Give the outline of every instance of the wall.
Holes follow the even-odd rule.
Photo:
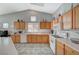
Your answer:
[[[59,15],[60,13],[62,15],[67,12],[71,9],[72,9],[72,3],[64,3],[54,12],[53,17],[57,18]],[[73,8],[79,4],[77,3],[73,3]]]
[[[1,15],[0,18],[0,29],[2,29],[2,23],[6,22],[9,23],[9,27],[8,30],[13,30],[14,28],[13,24],[15,23],[12,23],[18,19],[23,20],[26,22],[32,22],[30,20],[30,16],[34,15],[37,16],[37,21],[36,22],[42,21],[44,17],[47,21],[51,21],[52,19],[52,15],[47,13],[40,12],[32,10],[27,10],[25,11],[17,12],[4,15]]]

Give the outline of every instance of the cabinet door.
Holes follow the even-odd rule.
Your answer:
[[[15,43],[16,43],[15,35],[12,35],[11,38],[14,44]]]
[[[76,10],[76,29],[79,29],[79,5],[75,8]]]
[[[24,31],[25,27],[25,22],[20,22],[20,29],[23,29]]]
[[[27,42],[30,43],[32,42],[32,35],[27,35]]]
[[[63,23],[64,27],[63,25],[64,29],[72,29],[72,11],[73,10],[69,11],[65,14],[64,14],[63,19]]]
[[[32,35],[31,41],[32,43],[36,43],[37,41],[37,36],[36,35]]]
[[[42,35],[42,42],[45,43],[49,43],[49,35]]]
[[[14,22],[14,25],[15,29],[20,29],[20,23],[18,22]]]
[[[76,10],[77,9],[73,8],[73,29],[76,29]]]
[[[56,48],[56,54],[59,55],[64,55],[64,44],[60,43],[62,42],[57,41]]]
[[[46,22],[46,27],[47,29],[51,29],[51,22]]]
[[[41,35],[37,35],[37,43],[42,43]]]
[[[40,29],[45,29],[45,22],[40,22]]]
[[[20,35],[15,34],[17,35],[15,35],[16,41],[16,43],[20,43]]]
[[[71,48],[66,45],[65,46],[65,55],[79,55],[79,52],[78,52]]]

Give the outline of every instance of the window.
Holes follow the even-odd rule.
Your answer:
[[[28,32],[38,32],[38,28],[39,29],[38,23],[28,23]]]
[[[31,21],[35,22],[36,20],[36,16],[31,16]]]
[[[3,28],[8,28],[8,23],[3,23]]]

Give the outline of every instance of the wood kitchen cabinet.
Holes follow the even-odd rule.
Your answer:
[[[65,45],[57,40],[56,47],[56,54],[59,55],[64,55],[64,49],[65,51],[64,47],[65,49]]]
[[[15,42],[16,44],[16,40],[14,35],[12,35],[11,38],[14,44]]]
[[[47,22],[45,20],[44,22],[40,22],[40,29],[51,29],[51,22]]]
[[[49,43],[49,35],[44,35],[40,34],[42,35],[38,34],[40,35],[36,34],[38,35],[34,34],[31,34],[27,35],[27,42],[30,43]]]
[[[43,35],[41,36],[42,44],[44,42],[45,43],[49,43],[49,36],[47,35]]]
[[[37,43],[42,43],[42,35],[38,35],[36,38],[37,39]]]
[[[15,29],[20,29],[24,30],[26,28],[27,24],[25,22],[21,21],[15,21],[14,24]]]
[[[79,29],[79,5],[74,8],[73,9],[73,29]]]
[[[15,34],[11,36],[13,42],[16,43],[20,43],[20,35],[16,34]]]
[[[19,27],[20,25],[20,29],[25,29],[25,22],[18,22],[20,23]]]
[[[15,29],[20,29],[20,23],[18,22],[14,22],[14,25]]]
[[[79,55],[79,52],[78,52],[66,45],[65,46],[65,55]]]
[[[63,29],[66,30],[70,29],[68,30],[72,29],[72,10],[69,11],[63,15]]]

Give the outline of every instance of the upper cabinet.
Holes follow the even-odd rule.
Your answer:
[[[73,9],[73,28],[75,29],[79,29],[79,5],[74,8]]]
[[[63,28],[64,30],[68,30],[72,29],[72,10],[69,11],[63,15]]]
[[[43,21],[44,22],[40,22],[40,29],[51,29],[51,22]]]
[[[28,25],[26,25],[28,24],[22,21],[15,21],[14,24],[15,29],[22,29],[22,30],[26,29]]]

